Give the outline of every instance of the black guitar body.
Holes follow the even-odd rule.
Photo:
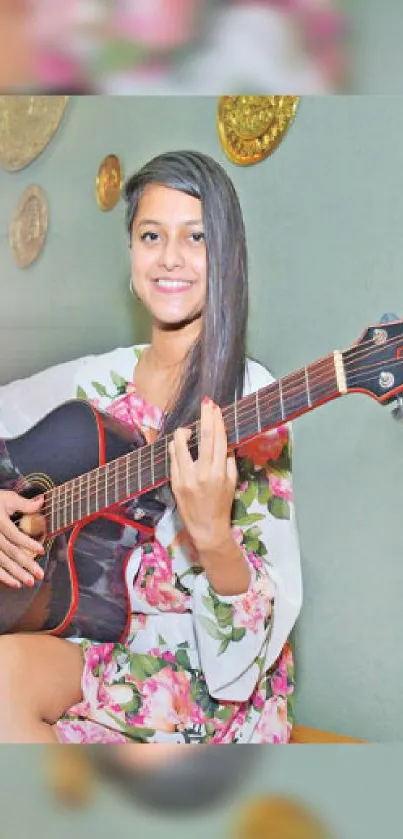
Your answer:
[[[47,515],[49,537],[45,543],[46,555],[37,559],[45,572],[44,580],[33,587],[24,586],[20,589],[13,589],[0,583],[0,633],[23,631],[46,632],[62,636],[79,636],[102,642],[116,642],[125,638],[129,629],[130,615],[129,595],[125,581],[126,564],[133,549],[142,541],[152,538],[154,528],[166,507],[150,492],[141,496],[141,508],[137,499],[115,504],[100,512],[93,513],[69,527],[53,528]],[[132,451],[145,442],[140,433],[131,431],[106,414],[102,414],[84,401],[74,400],[57,408],[22,436],[0,442],[0,488],[13,490],[31,497],[83,475]]]

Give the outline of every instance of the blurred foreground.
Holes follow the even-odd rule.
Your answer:
[[[67,0],[57,3],[52,0],[0,0],[0,85],[3,91],[42,91],[57,90],[124,94],[149,93],[169,94],[188,93],[323,93],[347,89],[349,74],[349,18],[340,9],[340,0]]]
[[[119,750],[126,749],[126,760],[132,763],[133,785],[121,784],[119,772],[112,777],[103,770],[92,771],[98,764],[96,752],[102,747],[22,747],[4,746],[0,749],[2,836],[23,836],[64,839],[73,835],[79,839],[92,835],[100,839],[111,835],[144,834],[155,839],[206,839],[303,839],[376,839],[387,831],[391,835],[400,835],[400,769],[403,753],[401,746],[312,746],[303,746],[285,749],[272,746],[244,746],[232,753],[229,747],[169,747],[165,755],[159,746],[152,747],[134,746],[108,747],[119,759]],[[213,795],[198,808],[188,808],[186,800],[190,787],[186,782],[187,773],[197,778],[197,766],[202,767],[197,783],[204,788],[211,772],[216,772],[217,759],[223,776],[232,775],[232,781],[220,795]],[[68,787],[73,779],[87,789],[80,801],[66,799],[66,783],[61,785],[59,757],[70,752],[72,771]],[[160,795],[162,787],[169,787],[177,806],[164,806]],[[148,777],[147,794],[133,792],[138,783]],[[230,768],[239,761],[242,769],[236,780]],[[188,765],[186,771],[179,771],[181,761]]]

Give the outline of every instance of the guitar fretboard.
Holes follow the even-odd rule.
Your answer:
[[[68,528],[74,524],[111,506],[116,505],[167,482],[170,474],[170,461],[168,447],[173,435],[168,435],[61,485],[45,493],[46,500],[48,533],[53,534]],[[337,381],[334,358],[332,354],[249,395],[242,398],[222,410],[229,448],[233,448],[260,433],[276,427],[340,395]],[[193,424],[189,447],[191,453],[196,456],[200,431],[200,421]]]

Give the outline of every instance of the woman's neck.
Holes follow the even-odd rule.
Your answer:
[[[151,342],[148,352],[148,363],[157,371],[168,370],[182,365],[191,347],[199,337],[201,325],[200,319],[197,320],[177,330],[164,329],[157,325],[153,325]]]
[[[200,320],[177,330],[165,330],[157,325],[153,326],[151,343],[144,351],[135,367],[134,374],[134,380],[138,394],[151,404],[158,407],[163,411],[170,410],[181,380],[183,364],[190,349],[199,336],[200,332]]]

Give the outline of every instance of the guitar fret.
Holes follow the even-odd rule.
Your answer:
[[[304,368],[305,374],[305,383],[308,401],[308,407],[312,408],[312,406],[309,383],[308,371],[307,367]]]
[[[63,504],[63,520],[61,520],[61,527],[65,527],[67,523],[67,498],[66,485],[64,484],[65,485],[61,485],[61,493],[64,493]]]
[[[127,455],[126,457],[126,471],[125,475],[126,479],[126,497],[127,499],[130,495],[130,491],[129,474],[129,459]]]
[[[114,499],[115,503],[117,503],[119,499],[119,484],[118,480],[119,472],[119,462],[115,460],[115,495]]]
[[[109,463],[106,463],[104,474],[105,476],[105,507],[108,507],[108,475]]]
[[[140,447],[138,450],[138,479],[137,481],[138,485],[138,489],[140,492],[142,487],[141,484],[141,468],[142,470],[141,464],[141,460],[142,450]]]
[[[91,508],[90,504],[91,502],[90,495],[90,474],[92,473],[87,473],[87,513],[89,516],[91,512]]]
[[[99,472],[98,467],[95,471],[95,513],[99,508],[99,487],[98,483],[99,479]]]
[[[154,445],[151,445],[150,449],[151,465],[151,482],[153,486],[155,483],[154,459]]]
[[[60,529],[62,525],[61,519],[62,515],[62,508],[61,506],[62,502],[61,489],[61,485],[59,485],[57,491],[57,530],[61,530]]]
[[[169,461],[168,442],[168,438],[169,437],[165,436],[165,477],[169,477]]]
[[[70,506],[70,513],[71,523],[74,522],[74,489],[75,483],[73,480],[70,484],[71,501]]]
[[[235,442],[239,444],[239,430],[238,425],[237,404],[237,400],[235,400],[234,405],[234,414],[235,434]]]
[[[260,433],[261,431],[261,424],[260,409],[260,405],[259,400],[258,391],[256,391],[255,398],[257,421],[258,432]]]
[[[56,489],[56,496],[55,494],[56,502],[56,524],[55,529],[57,532],[60,528],[60,487],[59,485]]]
[[[82,518],[82,500],[81,491],[82,479],[82,475],[79,476],[78,487],[78,519],[81,520]]]
[[[55,490],[54,488],[51,492],[51,524],[50,529],[52,534],[55,530],[55,511],[54,507],[55,495]]]
[[[278,382],[278,390],[280,399],[281,419],[283,420],[285,416],[284,412],[283,391],[282,385],[281,383],[281,379],[279,379]]]

